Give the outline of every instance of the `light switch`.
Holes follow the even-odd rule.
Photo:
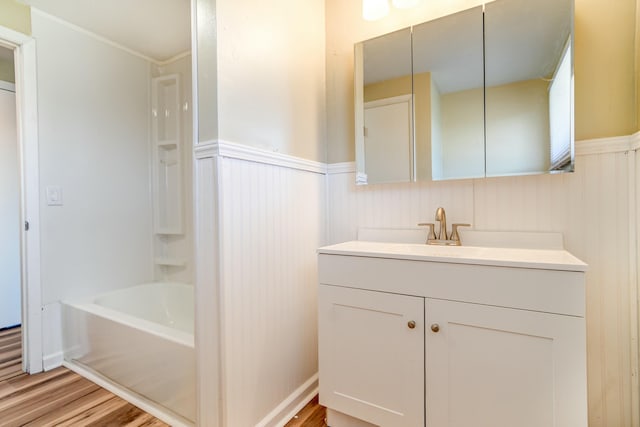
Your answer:
[[[46,195],[47,205],[52,206],[62,206],[63,204],[62,190],[60,186],[46,186]]]

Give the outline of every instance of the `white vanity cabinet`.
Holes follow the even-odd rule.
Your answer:
[[[321,355],[321,388],[330,387],[330,392],[322,393],[324,405],[357,418],[381,425],[396,426],[424,426],[424,298],[331,286],[320,286],[318,297],[320,309],[319,339],[322,344]]]
[[[486,248],[434,248],[423,245],[403,245],[350,242],[319,249],[319,363],[320,403],[328,408],[329,427],[378,426],[479,427],[587,427],[586,373],[586,347],[584,309],[584,272],[587,266],[565,251],[551,251]]]

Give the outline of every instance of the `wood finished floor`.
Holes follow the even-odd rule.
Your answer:
[[[29,375],[22,372],[21,328],[0,330],[0,427],[17,427],[21,426],[38,427],[58,426],[107,427],[162,427],[168,425],[84,378],[63,367],[39,374]],[[326,427],[324,407],[320,406],[316,397],[302,409],[285,427]]]
[[[21,331],[19,327],[0,331],[0,426],[5,427],[27,426],[32,427],[65,426],[118,427],[122,426],[135,427],[164,427],[168,425],[84,378],[63,367],[39,374],[29,375],[21,371]]]

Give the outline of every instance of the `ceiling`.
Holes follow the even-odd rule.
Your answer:
[[[20,0],[21,2],[124,46],[159,62],[165,61],[190,50],[190,0],[184,0],[70,0]]]

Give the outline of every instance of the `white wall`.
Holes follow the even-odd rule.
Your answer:
[[[330,174],[328,184],[328,236],[331,243],[356,239],[357,227],[414,227],[419,222],[432,221],[438,206],[445,207],[449,222],[471,223],[476,230],[516,231],[553,231],[563,233],[567,249],[589,264],[586,293],[587,303],[589,426],[632,427],[632,399],[635,394],[632,374],[637,373],[635,330],[637,294],[635,272],[635,238],[634,183],[636,172],[634,153],[624,149],[617,152],[577,156],[576,172],[572,174],[546,175],[356,187],[354,173]]]
[[[197,267],[196,286],[197,306],[196,339],[199,344],[198,357],[200,410],[199,423],[214,426],[219,414],[228,426],[275,425],[317,390],[316,285],[316,248],[323,243],[325,183],[322,165],[309,172],[306,159],[323,161],[325,157],[325,29],[323,0],[262,2],[255,0],[198,0],[198,11],[215,3],[214,23],[205,19],[205,26],[217,28],[217,111],[205,101],[206,110],[218,116],[206,117],[199,111],[199,121],[217,121],[219,141],[203,141],[201,132],[196,149],[195,177]],[[218,413],[217,360],[221,363],[221,407]],[[214,133],[206,123],[206,135]],[[205,32],[198,28],[198,37]]]
[[[223,159],[221,174],[221,255],[223,326],[222,330],[227,426],[249,426],[269,417],[270,413],[307,381],[314,388],[317,369],[317,285],[316,249],[324,243],[324,222],[325,178],[322,174],[233,159]]]
[[[226,141],[248,145],[312,160],[324,161],[326,155],[324,142],[325,126],[325,48],[324,1],[318,0],[303,1],[285,0],[267,2],[258,0],[217,0],[218,48],[218,102],[219,138]]]
[[[21,324],[21,293],[20,254],[21,249],[20,240],[20,189],[18,163],[19,165],[16,126],[16,100],[15,93],[0,88],[0,242],[0,328]]]
[[[59,332],[51,330],[58,323],[46,321],[56,317],[57,302],[63,299],[107,291],[151,280],[153,275],[150,184],[149,127],[149,89],[150,67],[148,62],[76,30],[33,9],[32,14],[33,35],[37,43],[37,70],[41,199],[41,265],[45,328],[45,357],[59,351],[55,339]],[[46,186],[62,186],[63,206],[48,206],[45,199]]]

